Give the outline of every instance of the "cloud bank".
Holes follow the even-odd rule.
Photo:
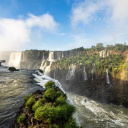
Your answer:
[[[39,31],[43,31],[54,32],[57,28],[57,23],[51,15],[46,13],[46,14],[40,16],[36,16],[32,14],[30,14],[29,13],[28,18],[24,19],[15,19],[1,18],[0,21],[0,51],[6,51],[19,50],[27,43],[31,41],[31,36],[35,36],[30,34],[32,33],[32,30],[33,28],[37,28]]]
[[[111,44],[118,43],[127,42],[128,40],[128,16],[128,0],[84,0],[80,2],[77,2],[79,3],[73,5],[70,20],[71,18],[71,25],[74,31],[75,30],[82,29],[81,32],[73,34],[75,35],[74,41],[77,46],[83,44],[86,48],[87,43],[90,42],[94,42],[90,44],[98,43],[99,41],[107,44],[107,42]],[[93,33],[90,38],[86,35],[88,35],[88,30],[90,31]],[[84,33],[85,36],[81,35]],[[97,30],[93,32],[94,29]],[[88,25],[90,28],[88,29]],[[94,27],[90,27],[90,26],[92,26]],[[79,40],[78,38],[79,36]]]

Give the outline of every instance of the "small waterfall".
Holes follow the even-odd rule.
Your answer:
[[[50,76],[51,67],[52,63],[52,61],[51,61],[49,66],[46,67],[44,71],[44,74],[48,76]]]
[[[46,65],[47,64],[46,61],[42,61],[40,68],[41,70],[45,71]]]
[[[59,52],[57,52],[57,60],[60,60],[61,58],[61,53]]]
[[[76,67],[76,65],[71,64],[73,65],[69,66],[69,68],[68,72],[66,76],[66,80],[70,80],[74,79]]]
[[[44,61],[45,59],[44,54],[43,52],[43,56],[42,60]]]
[[[110,81],[108,73],[108,69],[106,69],[106,83],[109,84],[110,84]]]
[[[92,80],[93,82],[94,70],[94,64],[92,64],[92,68],[91,72],[92,76]]]
[[[87,75],[85,68],[85,65],[83,68],[84,80],[88,80]]]
[[[64,54],[62,50],[62,59],[64,56]]]
[[[54,61],[55,61],[54,56],[54,52],[49,52],[49,57],[48,61],[51,61],[49,62]]]
[[[54,68],[54,80],[56,77],[56,68]]]
[[[20,68],[20,64],[22,53],[23,52],[11,52],[9,61],[8,65],[11,66],[13,66],[17,68]]]

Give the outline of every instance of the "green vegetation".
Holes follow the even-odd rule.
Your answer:
[[[12,71],[20,71],[14,67],[9,67],[9,70]]]
[[[17,122],[20,123],[24,122],[26,118],[26,114],[22,114],[18,117]]]
[[[30,107],[32,107],[33,103],[34,104],[36,100],[32,95],[26,102],[25,105],[27,108]]]
[[[54,89],[52,88],[50,88],[46,90],[44,94],[44,98],[48,100],[49,101],[54,102],[55,100],[55,96],[56,94]]]
[[[31,94],[30,94],[25,97],[24,98],[25,102],[26,101],[33,95]]]
[[[79,128],[72,117],[72,115],[75,111],[75,107],[74,106],[67,103],[66,100],[66,96],[58,87],[54,86],[54,82],[50,81],[51,82],[47,82],[45,86],[46,88],[46,90],[42,92],[43,91],[36,91],[39,93],[35,93],[24,98],[26,102],[25,105],[25,111],[24,108],[17,120],[17,127],[37,127],[56,128]]]
[[[54,82],[52,81],[50,81],[45,84],[46,89],[53,88],[54,84]]]
[[[32,107],[32,110],[35,111],[36,111],[37,108],[43,105],[43,103],[41,99],[40,99],[37,101],[36,102]]]

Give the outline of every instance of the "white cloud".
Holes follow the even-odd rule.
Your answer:
[[[75,31],[74,44],[75,45],[77,46],[82,45],[86,47],[87,43],[85,42],[88,42],[93,45],[95,42],[95,44],[98,42],[102,42],[106,44],[108,43],[110,44],[119,43],[128,42],[128,18],[128,0],[83,0],[83,2],[79,2],[75,5],[73,6],[71,16],[71,24],[73,28],[77,28],[77,30],[82,30],[78,32]],[[83,33],[86,35],[82,36],[81,37],[81,33]],[[88,29],[91,34],[90,36],[88,33]],[[97,30],[93,32],[93,28]],[[81,26],[82,24],[82,28]]]
[[[95,19],[94,16],[95,15],[97,11],[101,10],[102,4],[102,2],[99,3],[99,1],[96,2],[90,1],[85,0],[85,1],[78,4],[74,6],[72,10],[71,21],[72,26],[76,26],[80,23],[85,24],[85,25],[89,23],[91,20]]]
[[[57,24],[52,16],[48,14],[45,14],[40,16],[36,16],[32,14],[30,14],[28,18],[24,20],[22,19],[13,19],[1,18],[0,21],[0,51],[3,50],[19,50],[27,43],[31,41],[31,36],[32,28],[34,27],[38,27],[38,29],[45,30],[52,32],[56,30],[57,26]]]
[[[80,23],[84,24],[85,25],[86,25],[91,21],[96,19],[96,14],[97,16],[100,11],[105,11],[103,12],[104,14],[104,18],[105,18],[111,22],[118,22],[123,23],[127,21],[128,21],[128,0],[106,0],[108,1],[104,0],[84,0],[84,2],[80,2],[80,3],[74,6],[73,5],[71,19],[71,23],[73,26],[77,26]]]
[[[111,14],[112,12],[111,18],[112,20],[123,23],[124,22],[128,20],[128,0],[109,0],[108,6],[111,7],[108,9],[111,9]]]

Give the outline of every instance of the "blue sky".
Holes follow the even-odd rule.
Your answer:
[[[1,45],[0,50],[12,50],[16,51],[29,49],[62,50],[66,50],[76,48],[82,46],[86,48],[93,46],[91,45],[96,45],[96,43],[104,43],[104,45],[109,45],[111,44],[128,42],[128,1],[126,0],[0,0],[0,43]]]

